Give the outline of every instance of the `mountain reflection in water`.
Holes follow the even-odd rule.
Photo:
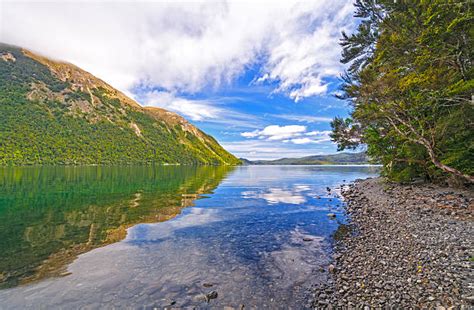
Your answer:
[[[125,239],[127,228],[139,223],[158,222],[169,220],[181,212],[182,208],[191,206],[200,194],[210,193],[233,168],[229,167],[175,167],[153,166],[128,166],[124,167],[44,167],[0,168],[0,288],[10,287],[52,276],[67,275],[66,268],[78,255],[99,247]]]
[[[3,172],[2,189],[8,194],[1,198],[2,248],[2,272],[5,283],[11,286],[42,278],[42,281],[0,290],[0,309],[53,308],[75,309],[128,308],[238,308],[301,309],[308,288],[314,283],[327,281],[328,267],[334,235],[345,221],[343,205],[337,194],[342,183],[377,175],[379,170],[373,167],[299,166],[245,166],[236,168],[216,167],[155,167],[79,168],[47,171],[27,170]],[[213,291],[218,292],[216,298],[205,299]],[[43,278],[52,275],[64,275],[60,277]]]

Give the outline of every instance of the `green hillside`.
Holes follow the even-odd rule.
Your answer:
[[[274,160],[262,160],[250,161],[245,159],[241,159],[244,164],[251,165],[314,165],[347,164],[369,164],[369,158],[365,152],[361,152],[359,153],[343,153],[327,155],[316,155],[299,158],[285,158]]]
[[[61,164],[121,164],[144,163],[177,164],[239,164],[239,160],[222,148],[216,140],[199,130],[177,114],[158,108],[144,108],[123,94],[101,80],[71,64],[53,61],[16,47],[0,44],[0,165]]]

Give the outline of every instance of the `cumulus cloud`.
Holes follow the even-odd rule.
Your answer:
[[[340,0],[330,1],[316,0],[312,1],[243,2],[233,1],[192,2],[180,3],[171,1],[157,2],[152,1],[136,2],[89,1],[85,2],[57,1],[50,2],[12,1],[2,2],[0,25],[0,41],[23,46],[51,57],[72,62],[98,76],[124,92],[132,93],[136,85],[162,89],[173,94],[188,94],[197,92],[207,87],[215,88],[230,82],[252,65],[258,64],[261,68],[254,83],[270,83],[275,86],[274,92],[282,92],[296,101],[306,97],[326,93],[328,85],[325,78],[337,76],[341,70],[338,41],[341,31],[353,28],[351,17],[353,7],[351,1]],[[217,112],[212,110],[192,114],[195,119],[211,117]],[[190,105],[188,100],[178,102],[184,107]]]
[[[295,144],[308,144],[313,142],[313,140],[310,140],[312,139],[305,137],[307,138],[300,138],[292,139],[291,142]]]
[[[319,143],[331,141],[330,135],[331,131],[307,131],[307,126],[295,125],[280,126],[278,125],[270,125],[261,130],[256,130],[248,132],[242,132],[241,135],[246,138],[253,138],[264,139],[268,141],[274,141],[279,140],[285,143],[290,142],[294,144],[308,144],[313,143],[317,144]]]
[[[266,127],[262,130],[257,130],[250,132],[245,132],[241,133],[242,136],[248,138],[254,138],[256,137],[269,140],[269,141],[274,140],[282,140],[291,138],[300,135],[306,131],[306,126],[294,125],[283,126],[275,125],[271,125]]]

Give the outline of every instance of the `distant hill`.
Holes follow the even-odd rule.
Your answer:
[[[343,165],[350,164],[369,164],[369,158],[365,152],[360,152],[358,153],[343,153],[327,155],[316,155],[299,158],[285,158],[274,160],[258,160],[252,161],[245,159],[241,159],[242,163],[246,165],[322,165],[339,164]]]
[[[255,163],[247,159],[243,158],[239,158],[240,162],[241,160],[242,165],[251,165]]]
[[[143,107],[106,83],[87,72],[71,64],[52,60],[20,48],[0,43],[0,165],[57,164],[107,164],[126,163],[193,164],[237,164],[241,162],[221,147],[215,139],[201,131],[177,114],[159,108]]]

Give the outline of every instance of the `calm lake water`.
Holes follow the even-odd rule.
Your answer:
[[[333,236],[340,224],[345,221],[341,202],[337,194],[341,184],[379,174],[377,167],[333,166],[158,167],[80,167],[0,168],[0,309],[45,308],[90,308],[117,307],[150,308],[177,307],[220,308],[224,306],[268,308],[301,308],[306,288],[317,281],[325,281],[327,267],[329,263]],[[218,297],[207,301],[203,295],[216,290]],[[329,218],[327,213],[336,213],[336,219]]]

